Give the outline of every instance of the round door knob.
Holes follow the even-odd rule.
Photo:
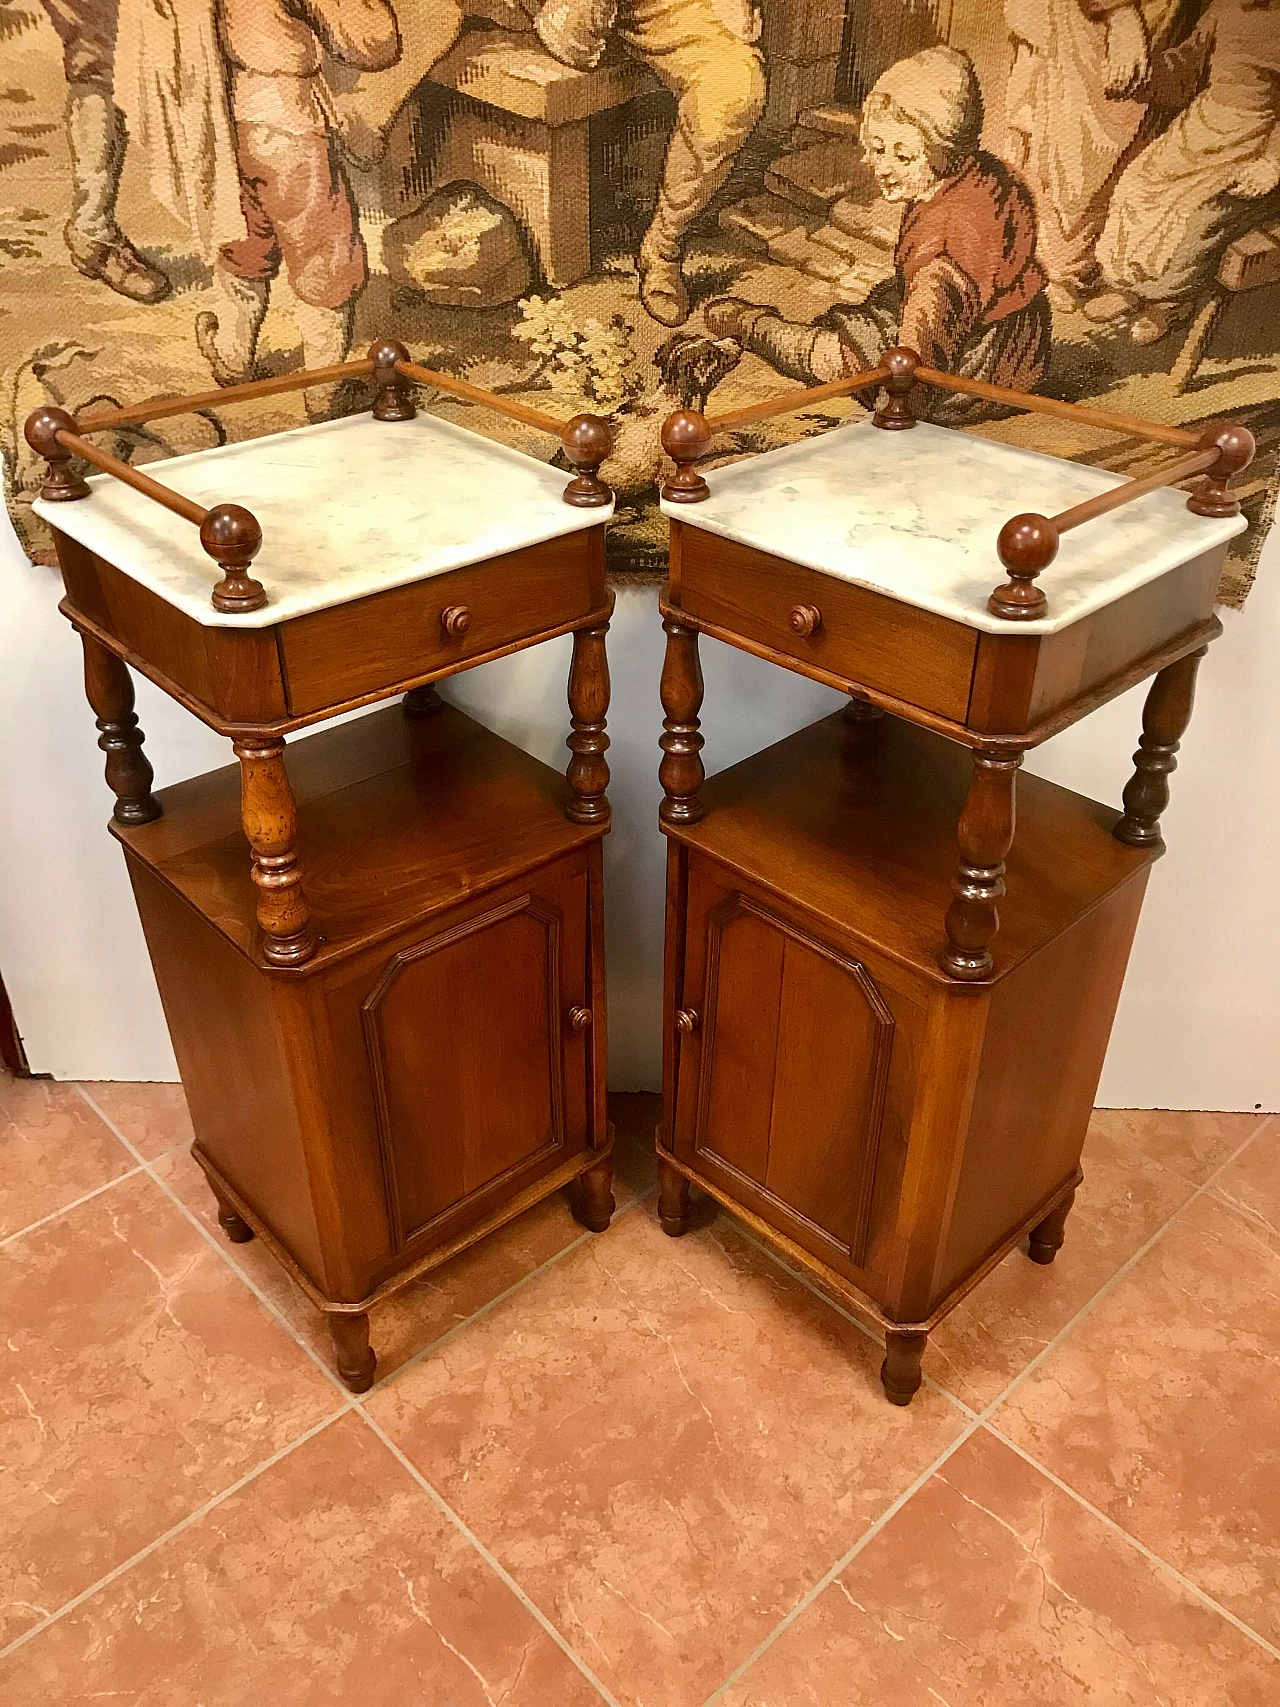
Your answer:
[[[445,635],[450,638],[460,638],[467,633],[471,625],[471,612],[467,606],[450,606],[443,610],[440,617],[440,624]]]
[[[789,625],[793,632],[802,637],[807,638],[811,636],[821,627],[822,621],[821,612],[815,605],[801,604],[793,608],[789,616]]]
[[[592,1013],[590,1009],[582,1006],[575,1006],[570,1009],[569,1016],[569,1022],[573,1031],[580,1033],[586,1031],[592,1024]]]
[[[690,1034],[696,1030],[699,1024],[699,1016],[695,1009],[683,1008],[676,1012],[676,1027],[683,1034]]]

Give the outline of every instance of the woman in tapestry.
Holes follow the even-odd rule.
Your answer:
[[[885,349],[899,343],[915,349],[928,365],[1024,390],[1036,387],[1046,371],[1051,327],[1044,271],[1036,257],[1037,225],[1033,199],[1025,183],[1003,161],[978,147],[983,121],[982,93],[967,54],[936,46],[897,62],[875,84],[864,102],[860,140],[884,199],[905,204],[892,278],[877,286],[861,304],[837,304],[813,323],[787,322],[776,310],[729,297],[709,303],[704,319],[713,337],[732,336],[787,376],[819,384],[873,366]],[[928,403],[938,419],[960,420],[976,413],[974,400],[937,395]]]

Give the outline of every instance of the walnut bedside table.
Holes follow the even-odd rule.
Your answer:
[[[687,1229],[692,1180],[885,1332],[884,1390],[895,1404],[912,1399],[929,1330],[1027,1234],[1034,1261],[1053,1261],[1080,1174],[1079,1161],[1150,867],[1163,848],[1158,827],[1200,657],[1221,628],[1212,608],[1228,540],[1246,526],[1225,481],[1252,456],[1250,435],[1227,425],[1197,436],[944,375],[897,349],[875,371],[713,419],[678,410],[662,435],[676,468],[663,493],[671,528],[671,579],[661,604],[666,634],[661,822],[668,839],[663,1128],[659,1140],[662,1226],[674,1236]],[[703,633],[851,694],[848,708],[703,783],[698,636]],[[1138,481],[915,421],[910,402],[922,382],[1143,435],[1185,451],[1160,473]],[[1016,778],[1024,753],[1147,676],[1154,676],[1122,814],[1035,777]],[[842,392],[882,387],[887,395],[874,417],[701,476],[715,431]],[[1169,484],[1205,475],[1191,500]]]
[[[412,364],[402,346],[382,344],[361,362],[100,415],[81,424],[54,408],[31,416],[26,436],[49,464],[38,512],[54,529],[67,595],[61,607],[84,641],[86,684],[116,801],[112,830],[123,847],[196,1130],[195,1149],[231,1240],[260,1237],[329,1321],[340,1377],[356,1392],[373,1383],[369,1307],[559,1188],[572,1185],[577,1218],[600,1231],[613,1213],[606,1093],[601,840],[608,827],[605,527],[613,500],[597,477],[610,434],[593,416],[564,423]],[[98,429],[355,376],[373,378],[373,412],[166,461],[162,483],[100,451],[85,435]],[[470,666],[572,631],[568,779],[443,704],[431,683]],[[154,793],[133,705],[132,666],[231,741],[238,764]],[[574,477],[415,410],[409,379],[461,394],[561,436]],[[404,693],[403,703],[288,744],[307,725]],[[106,471],[85,483],[73,455]]]

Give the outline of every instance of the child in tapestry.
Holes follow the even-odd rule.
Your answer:
[[[1040,383],[1046,371],[1051,329],[1045,273],[1036,256],[1037,226],[1034,202],[1026,184],[1003,161],[978,147],[984,117],[980,86],[966,54],[937,46],[898,61],[876,82],[864,102],[860,138],[883,198],[906,206],[895,254],[895,273],[859,304],[837,304],[812,324],[790,322],[773,309],[729,297],[709,303],[704,319],[713,337],[735,336],[750,350],[793,379],[822,383],[873,366],[886,348],[900,343],[916,350],[928,365],[1027,391]],[[954,421],[982,412],[973,400],[932,395],[925,401],[934,418]]]

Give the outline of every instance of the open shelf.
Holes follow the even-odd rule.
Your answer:
[[[307,974],[418,919],[425,919],[601,836],[604,827],[572,825],[563,814],[570,792],[563,776],[448,705],[426,717],[407,717],[398,704],[289,743],[285,758],[299,813],[298,845],[305,889],[322,943],[300,972]],[[240,824],[240,767],[235,764],[171,786],[158,794],[165,815],[144,827],[111,826],[125,848],[215,925],[234,945],[261,965],[250,852]]]
[[[709,779],[700,792],[707,816],[694,827],[667,827],[668,834],[777,895],[802,894],[814,913],[901,963],[954,988],[936,960],[958,858],[956,828],[973,769],[967,748],[892,717],[857,725],[838,712]],[[1147,866],[1158,852],[1125,847],[1110,834],[1119,811],[1024,772],[1018,776],[1016,836],[1008,864],[992,980],[998,979]]]

